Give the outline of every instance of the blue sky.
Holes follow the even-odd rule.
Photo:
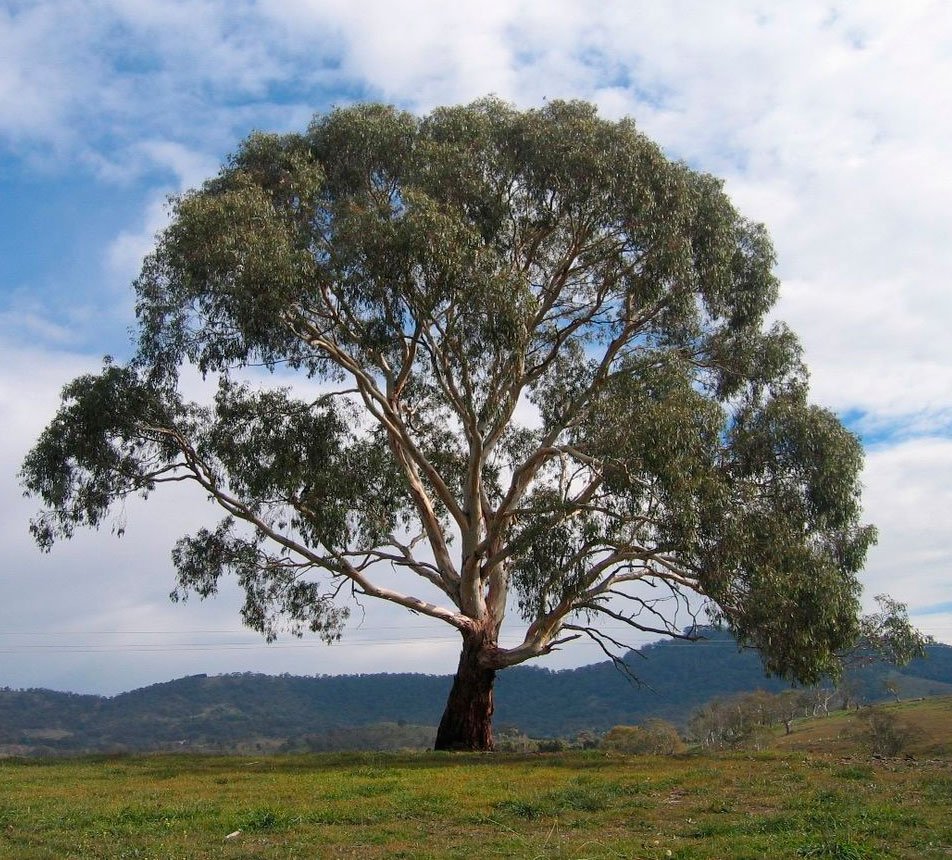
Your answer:
[[[171,496],[129,509],[126,539],[90,533],[41,557],[31,545],[25,528],[33,503],[21,498],[14,476],[23,455],[56,407],[58,389],[71,377],[97,366],[104,352],[124,356],[133,319],[130,282],[165,217],[165,197],[202,181],[250,129],[301,130],[315,112],[360,99],[382,100],[419,112],[493,93],[527,107],[555,97],[592,99],[607,117],[629,115],[672,156],[722,177],[741,212],[766,223],[777,246],[783,290],[777,311],[803,338],[816,401],[836,409],[867,443],[865,508],[882,535],[865,574],[867,606],[880,591],[908,603],[915,622],[941,640],[952,642],[952,248],[948,202],[952,194],[952,118],[946,89],[952,77],[952,18],[942,2],[701,2],[489,0],[448,4],[417,0],[47,0],[41,3],[0,0],[0,420],[6,438],[0,456],[0,527],[6,551],[0,570],[0,683],[111,692],[191,672],[252,670],[301,673],[386,670],[451,671],[457,644],[446,630],[372,607],[339,648],[290,641],[269,648],[237,624],[238,595],[227,590],[215,603],[171,606],[166,599],[173,583],[168,554],[175,537],[213,515],[197,501]],[[550,665],[577,665],[600,657],[583,649],[560,654]]]

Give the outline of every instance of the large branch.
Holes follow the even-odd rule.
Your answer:
[[[620,332],[607,346],[589,386],[566,407],[558,422],[554,422],[536,449],[513,473],[509,489],[496,511],[495,519],[498,528],[505,528],[515,508],[520,502],[526,490],[544,463],[561,449],[556,448],[556,442],[561,434],[569,427],[578,414],[602,388],[609,378],[612,365],[622,348],[636,336],[642,325],[654,315],[654,311],[626,321]],[[557,353],[552,351],[545,361],[554,361]],[[535,371],[527,371],[528,378]]]
[[[406,568],[446,593],[446,586],[437,568],[413,557],[409,551],[397,553],[389,552],[377,547],[367,549],[342,552],[341,557],[363,560],[354,566],[361,571],[378,562],[388,563],[396,567]],[[455,595],[448,595],[455,602]],[[399,549],[406,549],[401,543]]]
[[[408,427],[385,393],[379,387],[373,377],[359,362],[325,334],[315,328],[300,315],[297,319],[288,319],[288,324],[293,332],[313,348],[321,351],[342,370],[352,375],[370,414],[390,433],[398,438],[401,446],[405,448],[435,490],[440,500],[460,526],[465,519],[457,502],[439,473],[420,450],[413,440]]]
[[[550,529],[571,518],[576,516],[583,511],[604,481],[603,475],[596,473],[579,493],[567,501],[545,521],[544,528]],[[502,537],[506,530],[507,520],[518,516],[518,510],[510,509],[502,513],[504,505],[500,505],[480,549],[502,543]],[[517,551],[517,547],[510,541],[499,548],[487,562],[489,566],[504,562]],[[539,467],[547,460],[559,455],[567,450],[560,445],[537,449],[536,454],[540,457]],[[536,467],[530,477],[526,479],[526,484],[539,472]]]
[[[315,349],[319,349],[342,369],[352,375],[368,412],[387,432],[394,455],[408,481],[410,492],[426,532],[442,575],[449,589],[454,591],[459,581],[459,575],[453,564],[435,506],[420,478],[424,475],[437,496],[461,529],[466,528],[467,518],[439,473],[414,442],[408,427],[396,407],[379,388],[373,378],[357,361],[338,345],[315,329],[305,319],[288,320],[293,331]]]
[[[662,622],[660,627],[644,624],[636,620],[634,615],[627,615],[613,610],[601,603],[581,603],[579,608],[604,615],[641,632],[662,635],[685,640],[692,640],[698,637],[678,631],[674,623],[659,613],[653,612]],[[643,601],[637,601],[643,604]]]
[[[412,610],[444,621],[460,629],[467,629],[470,623],[469,619],[458,613],[408,594],[379,586],[370,581],[365,574],[351,563],[344,553],[328,548],[329,555],[322,555],[276,529],[248,505],[222,488],[215,477],[214,472],[202,459],[194,448],[180,432],[171,428],[152,428],[173,440],[182,453],[194,480],[229,514],[250,524],[261,534],[285,549],[295,553],[312,564],[326,570],[332,574],[347,577],[365,594],[392,602]]]

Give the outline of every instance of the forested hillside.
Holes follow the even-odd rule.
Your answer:
[[[314,748],[338,746],[372,746],[370,726],[394,745],[424,745],[425,727],[436,725],[452,678],[415,674],[306,677],[239,674],[220,676],[192,676],[139,689],[110,698],[40,690],[0,690],[0,750],[10,753],[28,753],[174,748],[233,749],[263,744],[270,748],[308,743]],[[777,691],[787,685],[765,676],[756,652],[739,650],[729,635],[708,629],[699,642],[663,641],[630,654],[628,660],[641,685],[633,685],[608,661],[562,672],[522,666],[500,673],[497,691],[496,727],[501,731],[513,726],[534,737],[572,736],[583,730],[603,731],[617,724],[632,724],[656,715],[683,726],[695,708],[714,697],[758,688]],[[855,672],[849,680],[852,695],[861,701],[888,697],[887,678],[895,695],[918,696],[952,693],[952,646],[931,645],[927,657],[901,669],[874,665]]]

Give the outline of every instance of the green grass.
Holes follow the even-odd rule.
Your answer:
[[[0,858],[35,858],[363,858],[514,857],[537,858],[867,858],[952,856],[952,769],[947,761],[874,760],[787,752],[663,758],[608,756],[596,751],[543,755],[352,754],[253,758],[180,756],[101,757],[66,760],[0,760]]]

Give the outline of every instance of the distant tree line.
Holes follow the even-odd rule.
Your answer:
[[[451,677],[414,674],[307,677],[238,674],[219,676],[196,675],[109,697],[39,690],[0,689],[0,755],[184,749],[218,751],[278,749],[426,748],[432,744],[423,733],[408,738],[409,727],[435,727]],[[704,642],[658,642],[628,656],[628,664],[644,686],[635,688],[608,662],[558,672],[520,666],[501,675],[497,690],[497,743],[500,748],[538,749],[538,740],[593,749],[615,726],[644,726],[650,720],[666,720],[687,738],[700,710],[724,716],[739,709],[730,699],[737,694],[752,696],[754,716],[744,715],[741,727],[712,733],[718,744],[755,734],[764,721],[780,724],[803,713],[818,713],[880,699],[952,693],[952,646],[927,643],[926,656],[901,667],[863,660],[849,668],[838,685],[792,691],[782,682],[765,677],[756,652],[739,650],[727,633],[706,628]],[[782,704],[780,717],[764,703],[768,693]]]

